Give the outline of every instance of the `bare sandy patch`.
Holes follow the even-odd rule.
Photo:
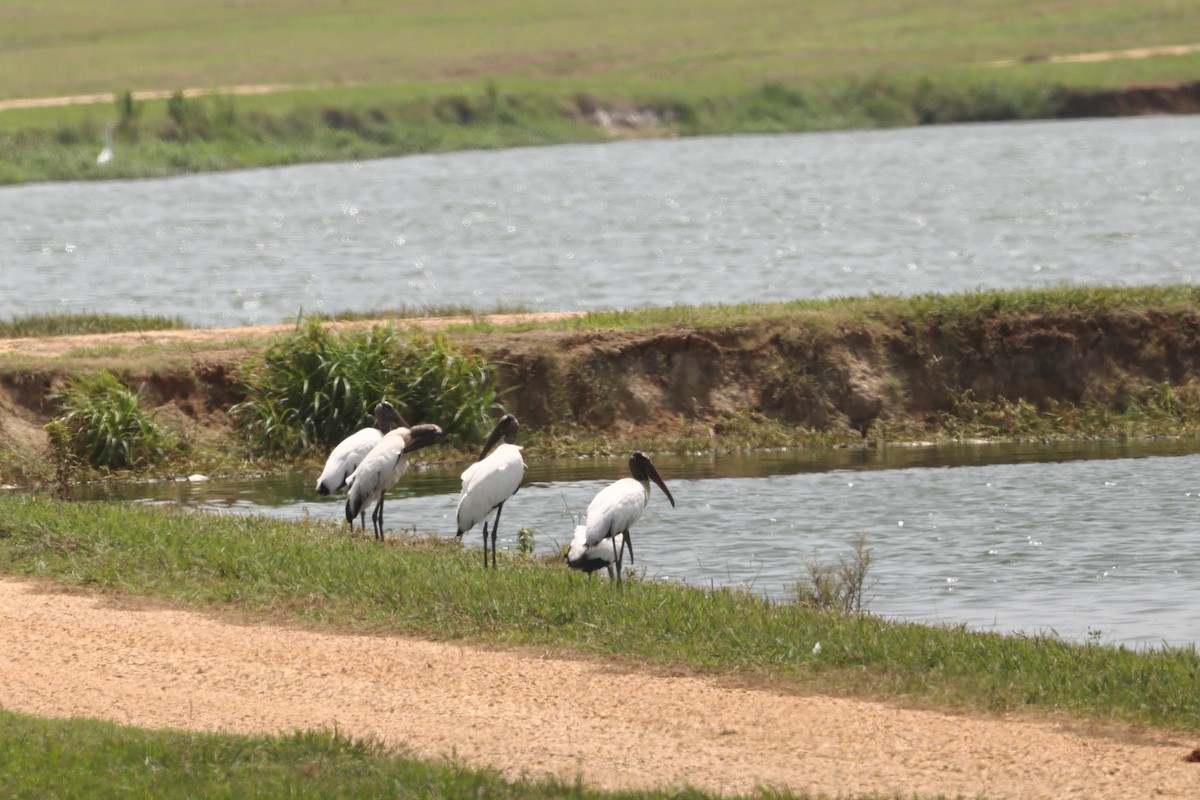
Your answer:
[[[726,793],[776,785],[832,795],[865,793],[1002,798],[1200,797],[1200,765],[1183,760],[1195,743],[1129,726],[1105,726],[903,708],[883,703],[740,687],[721,679],[632,670],[597,659],[562,658],[548,653],[491,649],[393,636],[347,635],[247,623],[244,619],[172,608],[13,579],[0,581],[0,637],[6,652],[0,663],[0,706],[45,717],[97,717],[135,726],[252,733],[335,727],[354,737],[373,737],[433,759],[453,752],[470,764],[495,766],[509,777],[554,775],[613,790],[689,785]]]
[[[1130,60],[1166,56],[1180,56],[1200,52],[1200,44],[1175,45],[1148,47],[1085,53],[1048,55],[1016,60],[1004,60],[988,62],[988,66],[1007,67],[1030,61],[1053,63],[1091,63],[1118,60]]]

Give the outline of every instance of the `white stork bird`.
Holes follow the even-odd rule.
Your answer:
[[[377,427],[362,428],[341,441],[330,454],[316,483],[316,492],[324,497],[346,486],[347,480],[366,456],[382,439],[385,434],[394,428],[407,427],[407,423],[392,405],[386,401],[382,401],[374,408],[374,417]],[[365,509],[362,513],[362,525],[365,532]]]
[[[619,534],[611,538],[605,538],[590,548],[587,543],[587,525],[577,525],[574,531],[574,535],[567,553],[567,567],[579,570],[589,575],[602,568],[607,569],[610,579],[614,577],[614,565],[618,548],[624,546],[624,534]]]
[[[498,422],[484,446],[478,460],[463,472],[461,495],[457,510],[457,536],[460,537],[482,521],[485,570],[488,562],[488,517],[494,509],[496,513],[491,529],[492,568],[496,569],[496,544],[498,524],[504,503],[518,491],[526,469],[521,453],[521,447],[514,444],[519,425],[515,415],[505,414]],[[488,456],[489,451],[502,437],[504,441]]]
[[[597,555],[602,552],[598,547],[605,540],[611,540],[618,585],[621,581],[623,553],[628,548],[632,564],[634,559],[630,529],[640,518],[649,500],[651,479],[660,488],[674,507],[675,503],[672,495],[648,457],[638,450],[628,460],[631,477],[619,480],[600,491],[593,499],[587,508],[583,545],[588,551],[595,547]]]
[[[378,540],[383,540],[383,510],[385,494],[408,469],[408,453],[434,444],[442,438],[443,432],[439,425],[423,424],[411,428],[401,427],[392,430],[383,436],[379,443],[371,450],[348,479],[349,488],[346,506],[346,520],[351,523],[372,501],[376,504],[372,514],[374,536]]]

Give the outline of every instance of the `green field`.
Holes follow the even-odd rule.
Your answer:
[[[183,0],[168,4],[137,0],[113,4],[92,0],[65,0],[51,4],[5,3],[0,10],[0,98],[270,83],[313,84],[376,83],[453,89],[462,84],[489,80],[525,86],[538,83],[553,90],[731,92],[767,81],[807,81],[824,77],[898,70],[941,70],[1003,59],[1191,43],[1186,32],[1200,33],[1200,6],[1169,0],[1046,3],[1029,0],[985,0],[978,2],[868,0],[860,2],[765,0],[640,3],[627,0],[495,0],[478,3],[421,1],[389,4],[368,0],[300,3],[278,0],[219,5],[203,0]],[[1195,58],[1122,66],[1124,72],[1195,78]]]
[[[72,0],[51,4],[11,3],[0,5],[0,139],[6,146],[0,165],[0,184],[42,180],[138,177],[328,160],[363,159],[423,152],[604,140],[610,135],[589,115],[597,108],[648,111],[652,124],[621,135],[672,135],[793,131],[1056,116],[1069,91],[1149,82],[1200,80],[1200,52],[1061,64],[1053,56],[1195,44],[1189,32],[1200,31],[1200,6],[1163,0],[1100,3],[948,2],[791,3],[784,0],[649,4],[588,0],[566,4],[535,0],[470,4],[345,2],[300,4],[275,0],[217,6],[196,0],[171,4]],[[4,109],[12,101],[88,94],[117,99],[128,92],[133,102]],[[95,164],[106,122],[117,122],[117,158],[102,169]],[[237,94],[232,88],[251,85],[286,87],[267,94]],[[212,93],[206,98],[166,96],[185,89]]]

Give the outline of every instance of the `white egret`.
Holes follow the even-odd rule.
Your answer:
[[[114,123],[108,122],[105,129],[105,146],[97,157],[96,163],[101,166],[108,163],[113,159],[112,140],[112,132],[114,127]]]
[[[423,424],[411,428],[401,427],[389,431],[367,455],[347,480],[349,487],[346,506],[346,520],[351,523],[371,502],[376,503],[372,515],[374,536],[378,540],[383,540],[383,510],[385,494],[408,469],[408,453],[434,444],[442,438],[443,432],[439,425]]]
[[[649,500],[651,480],[658,485],[674,508],[675,502],[672,495],[648,457],[638,450],[628,460],[631,477],[620,479],[599,492],[588,506],[585,523],[586,529],[584,544],[586,548],[594,548],[606,539],[612,540],[615,557],[616,577],[618,586],[621,582],[623,552],[628,549],[632,564],[634,559],[630,529],[640,518]],[[622,541],[618,544],[617,537],[623,534]]]
[[[394,428],[407,427],[407,423],[391,404],[385,400],[380,402],[374,409],[374,417],[377,427],[364,427],[341,441],[330,454],[316,483],[316,492],[324,497],[345,487],[348,479],[368,453],[380,442],[385,434]],[[365,532],[365,509],[361,521]]]
[[[496,513],[491,529],[492,568],[496,569],[496,541],[498,524],[504,503],[518,491],[526,469],[521,453],[521,447],[513,444],[520,424],[513,414],[505,414],[498,422],[484,446],[478,460],[463,472],[461,495],[457,510],[457,536],[460,537],[482,521],[485,569],[488,562],[488,517],[494,509]],[[502,437],[505,441],[488,454]]]

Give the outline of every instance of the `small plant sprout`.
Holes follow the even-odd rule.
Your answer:
[[[792,589],[795,602],[803,607],[849,614],[861,614],[870,599],[866,595],[875,582],[868,583],[867,575],[873,560],[865,533],[860,532],[850,542],[851,556],[839,555],[836,564],[811,559],[806,562],[807,576],[793,584]],[[814,648],[814,654],[820,652],[819,642]]]
[[[520,555],[524,557],[532,557],[535,549],[535,533],[533,529],[529,528],[523,528],[518,531],[517,538],[517,550]]]

